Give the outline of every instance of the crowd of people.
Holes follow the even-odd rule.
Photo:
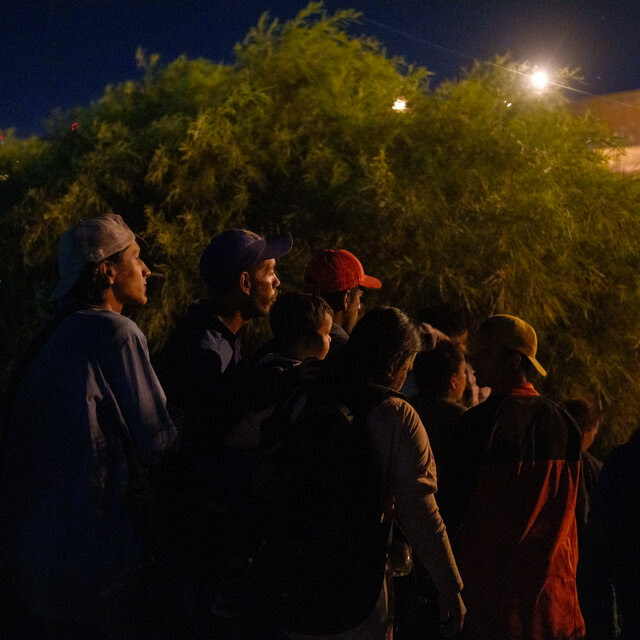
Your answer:
[[[537,335],[529,323],[513,315],[497,314],[481,322],[471,350],[465,318],[453,308],[434,304],[413,321],[398,308],[380,305],[363,314],[362,295],[382,286],[347,249],[325,249],[310,257],[302,290],[280,294],[276,263],[292,250],[290,233],[268,239],[245,229],[229,229],[213,238],[199,260],[208,298],[194,301],[152,363],[145,337],[122,308],[146,304],[148,271],[135,235],[118,214],[81,221],[62,236],[58,251],[60,279],[52,295],[58,307],[17,366],[7,393],[0,465],[2,632],[6,638],[142,640],[278,640],[372,640],[459,637],[469,640],[566,640],[640,637],[640,569],[639,432],[603,464],[588,452],[603,418],[592,401],[577,397],[558,405],[540,395],[533,384],[547,372],[537,358]],[[251,319],[269,316],[272,338],[244,360],[238,333]]]

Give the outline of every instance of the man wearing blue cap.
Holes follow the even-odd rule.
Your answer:
[[[211,463],[218,453],[217,448],[236,411],[235,403],[237,366],[240,359],[239,329],[253,318],[267,315],[276,298],[280,282],[275,272],[276,259],[288,253],[293,244],[289,233],[268,240],[253,232],[242,229],[230,229],[213,238],[203,253],[200,262],[200,273],[208,289],[209,299],[195,301],[168,341],[161,360],[161,379],[173,411],[180,417],[183,425],[182,444],[183,453],[203,459],[205,477],[198,478],[196,487],[199,495],[203,495],[203,487],[212,488]],[[193,460],[189,460],[190,474],[194,471]]]
[[[241,410],[238,385],[238,366],[240,355],[239,329],[253,318],[267,315],[276,298],[280,282],[275,272],[276,259],[287,254],[293,245],[290,233],[268,239],[245,229],[229,229],[214,237],[204,251],[200,261],[200,273],[208,289],[209,299],[195,301],[170,338],[161,357],[159,373],[173,415],[182,431],[180,451],[169,481],[176,505],[169,530],[182,523],[182,531],[177,531],[175,559],[183,578],[196,586],[196,591],[205,599],[210,591],[204,583],[217,580],[215,573],[219,570],[221,549],[216,547],[222,535],[221,513],[226,509],[220,470],[221,444],[230,427],[235,423]],[[203,601],[192,603],[205,614],[212,603]]]

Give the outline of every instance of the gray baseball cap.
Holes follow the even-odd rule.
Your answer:
[[[51,296],[54,301],[62,298],[71,290],[86,267],[90,264],[97,264],[106,258],[125,249],[135,241],[135,235],[119,215],[110,213],[95,218],[84,220],[67,230],[61,237],[58,248],[58,259],[60,278]]]

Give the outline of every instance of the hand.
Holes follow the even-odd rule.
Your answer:
[[[440,603],[440,630],[442,634],[447,637],[452,636],[458,633],[462,630],[464,620],[466,613],[466,608],[459,592],[446,600],[441,598]]]
[[[450,338],[445,334],[431,325],[423,321],[418,327],[419,334],[425,351],[430,351],[434,349],[438,342],[443,341],[450,341]]]

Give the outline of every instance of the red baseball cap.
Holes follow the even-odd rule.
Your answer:
[[[344,249],[335,250],[330,249],[317,252],[309,261],[305,275],[305,284],[308,291],[315,295],[322,295],[322,293],[334,293],[347,290],[357,286],[373,289],[379,289],[382,285],[378,279],[365,274],[362,265],[356,256]]]

